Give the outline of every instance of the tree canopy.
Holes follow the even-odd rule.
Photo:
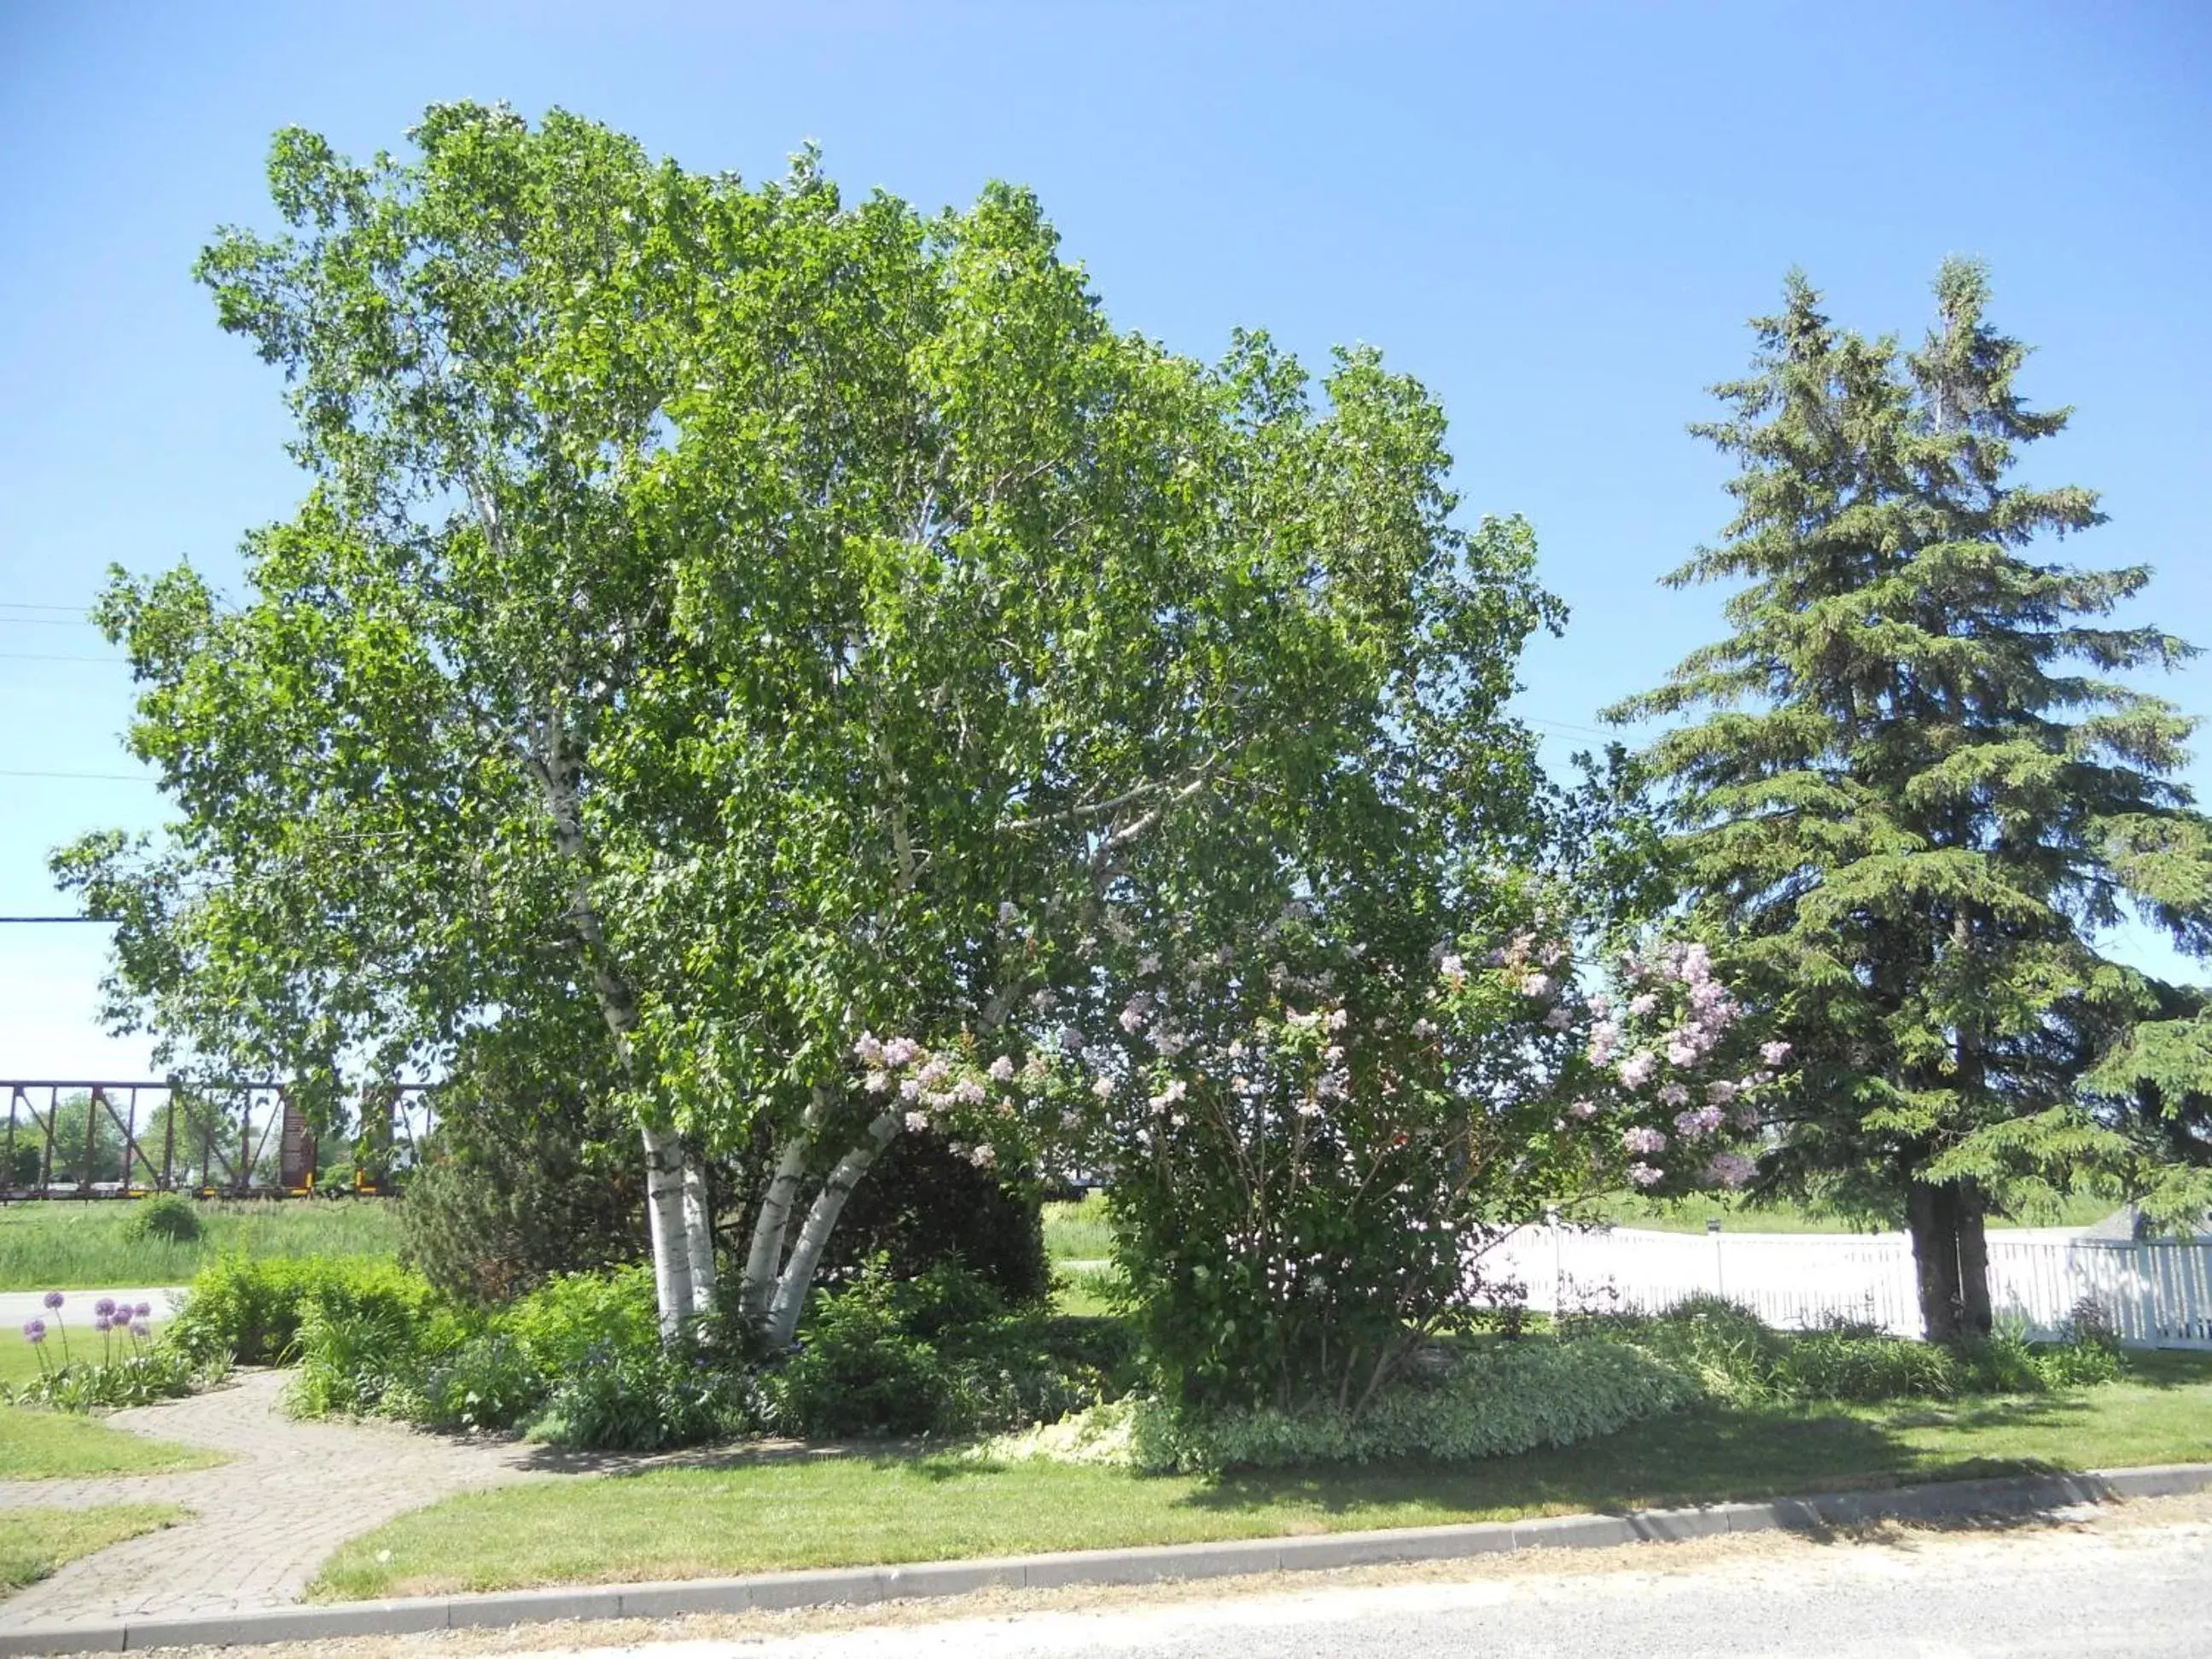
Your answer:
[[[1771,1111],[1762,1178],[1771,1188],[1819,1188],[1863,1209],[1905,1209],[1914,1235],[1929,1334],[1990,1327],[1982,1218],[1990,1204],[2016,1205],[2099,1168],[2145,1186],[2153,1164],[2212,1161],[2203,1127],[2203,1025],[2194,999],[2113,958],[2112,930],[2142,917],[2198,958],[2212,951],[2212,830],[2179,777],[2193,721],[2127,677],[2182,662],[2191,648],[2156,626],[2111,620],[2148,584],[2147,568],[2087,568],[2038,557],[2038,550],[2104,522],[2092,491],[2019,482],[2018,451],[2063,431],[2067,412],[2031,410],[2014,384],[2027,349],[1988,323],[1985,272],[1955,259],[1936,278],[1937,321],[1917,350],[1836,328],[1808,283],[1793,275],[1780,313],[1757,320],[1754,374],[1717,388],[1731,413],[1696,430],[1739,462],[1725,538],[1674,571],[1670,584],[1741,581],[1725,605],[1731,634],[1688,657],[1662,688],[1620,705],[1617,718],[1699,715],[1659,737],[1644,760],[1669,797],[1674,857],[1695,927],[1775,1004],[1802,1069]],[[2166,1177],[2159,1189],[2171,1206],[2202,1202],[2202,1186]]]

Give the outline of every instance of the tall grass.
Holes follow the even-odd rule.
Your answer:
[[[139,1201],[46,1200],[0,1208],[0,1290],[116,1288],[183,1285],[204,1265],[222,1254],[240,1252],[252,1257],[322,1255],[390,1257],[397,1252],[398,1218],[388,1200],[349,1199],[195,1202],[203,1229],[199,1239],[187,1243],[131,1238],[126,1226]]]
[[[1093,1193],[1077,1202],[1048,1202],[1042,1206],[1044,1241],[1048,1258],[1056,1264],[1072,1261],[1101,1262],[1110,1258],[1112,1238],[1103,1194]]]

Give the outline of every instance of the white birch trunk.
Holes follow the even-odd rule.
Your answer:
[[[740,1310],[746,1317],[759,1325],[767,1320],[778,1279],[790,1217],[805,1168],[809,1138],[803,1133],[784,1144],[767,1188],[751,1234],[740,1292]]]
[[[662,1340],[672,1340],[695,1310],[690,1258],[684,1214],[685,1159],[680,1135],[673,1129],[645,1124],[641,1130],[646,1153],[648,1227],[653,1252],[656,1291]]]
[[[896,1133],[897,1117],[886,1111],[869,1126],[865,1141],[841,1158],[812,1204],[781,1273],[777,1277],[764,1330],[770,1346],[783,1347],[792,1341],[823,1249],[853,1188]]]
[[[691,1305],[695,1314],[706,1314],[713,1309],[717,1279],[711,1209],[704,1171],[685,1153],[682,1170],[682,1212],[688,1261]]]

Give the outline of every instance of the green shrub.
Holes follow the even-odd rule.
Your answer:
[[[982,1280],[1008,1305],[1040,1300],[1049,1291],[1050,1276],[1039,1206],[952,1151],[934,1134],[896,1136],[850,1197],[822,1263],[823,1282],[833,1285],[855,1280],[867,1262],[881,1255],[896,1279],[916,1279],[941,1266],[957,1265]]]
[[[960,1436],[1045,1422],[1128,1392],[1138,1379],[1133,1335],[1116,1321],[1047,1317],[1034,1309],[1009,1310],[989,1282],[957,1263],[944,1262],[914,1280],[892,1278],[878,1257],[854,1284],[819,1297],[802,1329],[799,1348],[762,1377],[760,1407],[765,1423],[782,1431],[828,1438],[883,1434]]]
[[[386,1395],[385,1406],[392,1413],[428,1427],[443,1430],[495,1431],[519,1428],[544,1408],[552,1387],[551,1380],[517,1338],[502,1329],[479,1334],[422,1366],[416,1381]]]
[[[1769,1395],[1783,1399],[1869,1401],[1905,1397],[1949,1398],[1961,1391],[1960,1367],[1954,1352],[1940,1346],[1880,1335],[1867,1336],[1832,1328],[1784,1340],[1766,1380]]]
[[[1593,1334],[1569,1341],[1532,1340],[1492,1344],[1462,1353],[1443,1379],[1426,1384],[1405,1380],[1388,1386],[1364,1414],[1319,1408],[1290,1412],[1265,1407],[1202,1413],[1148,1405],[1136,1413],[1131,1456],[1140,1468],[1201,1473],[1322,1464],[1409,1462],[1468,1463],[1547,1446],[1563,1446],[1617,1431],[1636,1422],[1698,1402],[1705,1394],[1693,1378],[1624,1342]]]
[[[579,1273],[556,1276],[500,1312],[497,1322],[538,1369],[553,1375],[575,1368],[595,1349],[640,1354],[659,1346],[658,1310],[650,1265],[641,1264],[595,1273]]]
[[[343,1305],[312,1296],[304,1301],[295,1348],[299,1366],[289,1392],[293,1407],[303,1415],[359,1414],[376,1409],[393,1387],[409,1381],[419,1368],[418,1334],[406,1310],[391,1298],[374,1297]]]
[[[560,1378],[532,1433],[556,1444],[582,1448],[647,1451],[719,1438],[750,1430],[757,1419],[750,1377],[715,1364],[712,1357],[689,1346],[640,1352],[609,1350],[591,1355]]]
[[[148,1197],[135,1208],[122,1229],[127,1240],[136,1243],[155,1240],[176,1243],[197,1243],[204,1231],[200,1216],[191,1200],[179,1194],[165,1193]]]
[[[162,1339],[195,1364],[283,1364],[293,1357],[308,1309],[318,1306],[329,1315],[378,1313],[410,1324],[431,1319],[440,1301],[427,1280],[394,1264],[365,1258],[247,1258],[227,1255],[201,1270],[191,1285],[183,1307],[167,1326]]]

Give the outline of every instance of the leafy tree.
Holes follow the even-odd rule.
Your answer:
[[[2014,384],[2026,349],[1986,322],[1984,271],[1954,259],[1936,279],[1937,322],[1917,350],[1836,329],[1802,278],[1792,276],[1781,313],[1759,320],[1755,374],[1717,389],[1733,413],[1694,429],[1740,462],[1726,538],[1672,573],[1670,585],[1741,580],[1725,611],[1734,633],[1686,659],[1664,687],[1620,705],[1617,719],[1711,711],[1656,739],[1645,759],[1671,795],[1674,845],[1693,923],[1776,1001],[1802,1070],[1771,1115],[1761,1177],[1769,1188],[1821,1188],[1842,1203],[1906,1212],[1930,1337],[1990,1328],[1983,1222],[1990,1206],[2051,1192],[2089,1168],[2136,1170],[2179,1121],[2150,1121],[2179,1103],[2127,1070],[2167,1081],[2180,1054],[2176,993],[2107,957],[2100,942],[2133,911],[2201,957],[2212,945],[2212,831],[2178,781],[2191,720],[2117,677],[2184,660],[2191,648],[2155,626],[2121,627],[2106,620],[2149,580],[2147,568],[2090,570],[2036,559],[2030,549],[2103,522],[2091,491],[2028,486],[2011,476],[2018,448],[2062,431],[2067,413],[2030,410]]]
[[[1259,336],[1210,369],[1113,328],[1028,196],[994,185],[970,211],[927,220],[887,196],[848,206],[809,156],[770,185],[688,173],[589,122],[456,104],[428,112],[412,161],[350,164],[309,133],[279,135],[270,178],[289,235],[224,232],[201,263],[223,319],[286,371],[311,493],[296,516],[248,538],[246,596],[228,605],[190,568],[114,584],[100,613],[143,682],[132,746],[161,769],[178,817],[155,842],[95,836],[58,855],[60,875],[119,927],[113,1007],[202,1067],[317,1079],[331,1103],[348,1075],[441,1077],[447,1110],[465,1110],[478,1079],[617,1101],[640,1127],[659,1304],[671,1329],[714,1292],[708,1155],[759,1163],[736,1301],[774,1342],[787,1340],[848,1195],[915,1108],[849,1055],[865,1031],[920,1033],[939,1054],[913,1077],[972,1158],[1018,1173],[1062,1131],[1052,1093],[1005,1087],[1042,1035],[1038,998],[1108,999],[1139,957],[1103,920],[1131,901],[1144,929],[1272,914],[1304,886],[1386,877],[1394,837],[1474,858],[1505,845],[1534,792],[1525,736],[1498,716],[1521,640],[1550,617],[1519,525],[1454,529],[1436,405],[1367,352],[1341,356],[1320,389]]]

